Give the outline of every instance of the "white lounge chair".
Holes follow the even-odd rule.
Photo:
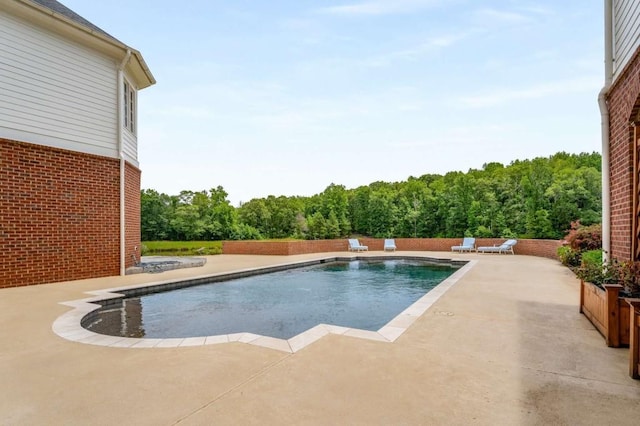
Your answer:
[[[356,252],[364,251],[368,251],[368,246],[361,245],[358,240],[359,239],[349,239],[349,251],[358,251]]]
[[[517,240],[513,239],[509,239],[502,244],[498,246],[488,246],[478,247],[476,251],[482,253],[509,253],[514,254],[513,246],[517,245]]]
[[[465,237],[463,240],[462,244],[458,246],[452,246],[451,249],[453,251],[463,252],[466,251],[470,252],[475,249],[475,238],[471,237]]]
[[[396,249],[395,240],[393,239],[385,239],[384,244],[384,251],[395,251]]]

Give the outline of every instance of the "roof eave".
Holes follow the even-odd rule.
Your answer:
[[[138,89],[143,89],[150,86],[155,84],[156,81],[144,59],[141,53],[136,50],[132,50],[133,57],[135,60],[137,67],[141,72],[141,77],[145,77],[142,79],[138,79]]]
[[[44,6],[31,0],[14,0],[14,2],[20,3],[34,10],[51,17],[68,27],[65,33],[89,44],[89,41],[94,40],[93,47],[106,53],[121,61],[126,55],[127,51],[132,51],[132,60],[129,66],[135,79],[138,89],[143,89],[157,83],[145,61],[141,53],[116,39],[94,30]]]

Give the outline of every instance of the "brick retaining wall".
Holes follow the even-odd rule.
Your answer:
[[[348,251],[348,243],[346,239],[333,240],[285,241],[224,241],[222,250],[223,254],[287,255],[343,251]],[[432,238],[428,239],[416,238],[398,238],[394,240],[399,251],[450,251],[451,246],[461,244],[461,239],[445,238]],[[556,252],[563,242],[555,240],[534,240],[518,240],[518,244],[514,248],[515,254],[530,255],[557,259]],[[383,251],[384,239],[360,238],[360,243],[369,247],[370,251]],[[502,243],[506,239],[476,239],[476,246],[489,246]]]

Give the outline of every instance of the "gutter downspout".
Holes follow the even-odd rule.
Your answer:
[[[126,249],[125,238],[125,228],[126,224],[125,217],[125,207],[126,203],[125,196],[125,165],[123,141],[124,111],[124,69],[131,57],[131,50],[127,49],[126,54],[118,69],[117,77],[118,83],[117,98],[118,118],[117,123],[118,153],[118,157],[120,164],[120,275],[125,275],[126,271],[126,260],[125,253]]]
[[[598,96],[598,102],[601,115],[602,163],[601,167],[602,189],[602,240],[604,261],[609,260],[611,251],[611,232],[610,209],[610,157],[609,152],[610,116],[608,107],[606,97],[611,87],[613,78],[613,25],[612,0],[605,0],[604,14],[605,58],[605,83]]]

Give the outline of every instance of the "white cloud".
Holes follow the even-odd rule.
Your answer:
[[[425,42],[410,48],[392,53],[390,56],[399,57],[413,57],[420,56],[426,53],[442,48],[449,47],[466,37],[467,33],[459,33],[457,34],[445,34],[430,38]]]
[[[525,15],[519,13],[506,11],[502,11],[493,9],[482,9],[475,12],[476,17],[480,18],[484,22],[500,23],[517,24],[531,21],[531,18]]]
[[[371,16],[408,13],[441,4],[441,0],[377,0],[329,7],[318,9],[317,12],[325,14],[348,16]]]
[[[526,12],[530,12],[537,15],[552,16],[556,14],[555,11],[550,8],[546,7],[542,7],[538,5],[534,5],[536,6],[529,6],[521,7],[521,11],[522,10]]]
[[[428,38],[425,42],[418,43],[410,47],[402,48],[365,59],[360,62],[366,67],[375,68],[383,67],[391,65],[397,60],[415,60],[432,53],[452,46],[465,39],[469,36],[469,32],[444,34]]]
[[[538,84],[530,87],[515,89],[498,89],[488,93],[462,97],[458,99],[457,104],[465,107],[472,108],[494,107],[515,101],[531,99],[537,99],[571,93],[592,92],[597,93],[598,88],[601,83],[601,78],[589,76],[578,78]]]

